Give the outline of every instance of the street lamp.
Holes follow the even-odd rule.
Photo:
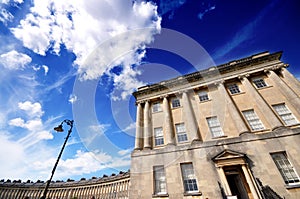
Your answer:
[[[41,199],[46,199],[46,197],[50,183],[51,182],[57,166],[62,154],[69,137],[72,131],[73,125],[73,120],[70,120],[66,119],[62,121],[60,125],[54,128],[55,131],[59,132],[63,132],[63,123],[65,123],[70,126],[70,129],[68,131],[67,137],[66,137],[63,145],[57,159],[55,164],[52,170],[51,176],[49,180],[47,182],[42,196]]]

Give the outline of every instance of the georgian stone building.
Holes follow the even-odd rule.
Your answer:
[[[132,153],[132,160],[130,176],[130,199],[169,198],[200,198],[207,199],[236,198],[240,199],[287,198],[295,199],[300,198],[300,153],[300,82],[287,71],[288,64],[281,62],[281,52],[275,53],[265,52],[227,63],[222,65],[139,88],[133,95],[136,99],[137,108],[135,149]]]

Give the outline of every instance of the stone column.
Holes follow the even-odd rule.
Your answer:
[[[199,141],[201,140],[199,130],[195,117],[191,103],[189,99],[187,91],[184,91],[182,94],[183,108],[185,119],[185,120],[187,124],[188,136],[189,140],[194,141]]]
[[[151,131],[150,118],[151,120],[150,113],[150,106],[149,101],[147,101],[145,102],[144,113],[144,148],[149,148],[147,149],[151,148]]]
[[[281,80],[285,81],[288,86],[299,96],[300,96],[300,84],[299,80],[298,80],[284,67],[286,67],[285,65],[281,67],[281,71],[280,71],[283,77],[283,79]]]
[[[142,124],[143,126],[142,118],[143,112],[142,108],[141,103],[139,103],[137,104],[136,121],[136,129],[135,146],[135,150],[139,150],[142,149],[143,145],[142,147],[143,129],[143,128]]]
[[[247,183],[248,183],[249,187],[254,199],[261,199],[261,198],[258,191],[256,186],[255,185],[255,184],[250,175],[250,172],[249,174],[247,167],[246,169],[246,165],[240,165],[242,166],[242,170],[246,179]]]
[[[260,108],[261,112],[263,112],[265,117],[270,125],[272,129],[272,130],[277,128],[283,126],[283,125],[266,101],[263,98],[260,94],[254,87],[252,83],[248,80],[248,78],[244,76],[240,76],[239,78],[240,78],[242,83],[247,90],[247,91],[255,101],[258,107]]]
[[[168,96],[164,96],[163,99],[163,104],[164,120],[163,129],[165,134],[166,140],[166,144],[169,145],[174,145],[174,130],[172,122],[172,118],[171,114],[170,107],[167,97]]]
[[[223,82],[218,82],[216,84],[218,88],[219,94],[221,94],[221,97],[224,97],[226,105],[228,109],[228,111],[232,117],[233,120],[238,131],[239,135],[246,132],[249,132],[249,130],[245,123],[245,122],[242,117],[240,112],[234,102],[232,98],[228,93],[227,89],[224,86]]]
[[[222,167],[218,167],[217,170],[222,184],[225,192],[225,194],[230,196],[232,195],[231,190],[227,181],[226,176]]]
[[[268,70],[270,71],[266,71],[269,78],[273,81],[276,86],[280,91],[293,106],[297,111],[298,112],[300,112],[300,99],[298,95],[280,78],[273,70]]]

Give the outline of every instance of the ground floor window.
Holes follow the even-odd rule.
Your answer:
[[[279,153],[275,153],[271,154],[272,157],[278,169],[284,180],[286,184],[292,184],[299,183],[299,178],[294,168],[290,162],[287,157],[287,154],[284,152],[277,152]]]
[[[165,171],[163,166],[154,166],[154,194],[157,195],[162,194],[166,194],[167,192],[166,186],[166,182]]]
[[[181,163],[181,168],[183,181],[184,187],[184,191],[188,193],[189,192],[194,192],[198,191],[198,189],[196,177],[194,173],[193,164],[191,163],[183,163],[182,165]]]

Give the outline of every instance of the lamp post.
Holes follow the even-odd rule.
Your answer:
[[[73,120],[70,120],[66,119],[62,121],[60,125],[54,128],[55,131],[59,132],[63,132],[63,123],[67,123],[66,124],[71,127],[70,128],[68,131],[67,137],[66,137],[62,147],[55,164],[52,170],[50,179],[47,182],[42,196],[41,199],[46,199],[46,197],[50,183],[51,182],[57,166],[62,154],[69,137],[72,131],[73,125]]]

